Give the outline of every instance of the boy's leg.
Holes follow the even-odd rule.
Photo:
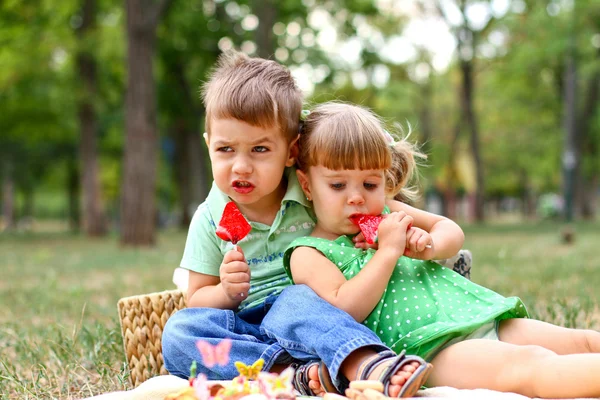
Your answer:
[[[516,318],[501,321],[498,333],[500,340],[504,342],[520,345],[537,345],[548,349],[558,354],[600,353],[600,332],[590,330],[565,328],[537,320],[520,318]]]
[[[432,361],[434,367],[426,386],[449,386],[461,389],[474,389],[479,388],[518,393],[530,397],[557,398],[600,397],[600,381],[597,376],[600,365],[600,354],[559,355],[540,346],[516,345],[493,340],[473,339],[456,343],[441,351]]]
[[[326,365],[335,385],[338,389],[346,386],[348,380],[353,380],[362,361],[377,353],[394,356],[393,351],[386,347],[376,335],[364,325],[357,322],[347,313],[333,306],[321,298],[306,285],[293,285],[283,290],[265,317],[260,330],[266,335],[278,341],[289,354],[296,359],[304,361],[319,359]],[[391,385],[398,385],[398,388],[390,388],[391,392],[399,392],[402,384],[416,369],[418,363],[404,366],[391,380]],[[314,382],[316,376],[314,369],[308,374]],[[372,375],[376,376],[379,370],[375,370]],[[312,389],[316,389],[313,381]],[[382,364],[380,370],[386,365]]]
[[[208,308],[187,308],[179,311],[169,318],[163,331],[162,342],[162,349],[166,369],[172,374],[184,378],[189,377],[190,368],[194,359],[198,365],[198,371],[207,375],[208,379],[214,379],[223,380],[232,379],[239,374],[234,365],[234,361],[241,361],[249,366],[259,358],[265,359],[264,370],[269,371],[274,364],[289,363],[293,360],[282,347],[273,340],[261,334],[257,324],[249,323],[231,310],[224,310]],[[216,365],[211,368],[206,368],[202,363],[202,357],[196,346],[196,342],[201,339],[215,345],[225,338],[233,340],[228,363],[224,365]]]

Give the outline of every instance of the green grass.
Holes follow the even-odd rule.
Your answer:
[[[157,248],[149,250],[120,249],[116,237],[93,240],[63,233],[48,233],[0,235],[0,398],[81,398],[116,390],[130,389],[118,321],[116,305],[118,298],[173,288],[171,277],[173,269],[179,262],[185,241],[185,232],[167,232],[161,234]],[[506,296],[520,295],[536,318],[571,327],[600,329],[600,255],[598,251],[598,226],[593,224],[577,225],[576,242],[570,246],[561,244],[559,233],[562,226],[553,224],[519,226],[505,225],[466,228],[467,240],[465,246],[474,252],[473,280]]]

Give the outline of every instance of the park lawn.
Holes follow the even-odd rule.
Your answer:
[[[156,248],[141,250],[120,248],[116,237],[94,240],[64,233],[47,233],[0,235],[0,386],[0,397],[15,398],[82,398],[110,391],[130,389],[118,321],[116,303],[121,297],[174,288],[170,278],[174,267],[178,265],[185,241],[185,232],[168,231],[160,234]],[[569,246],[560,243],[561,225],[546,223],[535,225],[508,225],[465,228],[467,239],[465,246],[474,252],[473,280],[506,296],[519,295],[528,306],[533,316],[546,321],[572,327],[600,329],[600,260],[597,224],[577,224],[576,242]]]

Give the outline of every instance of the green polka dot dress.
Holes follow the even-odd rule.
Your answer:
[[[528,318],[527,310],[519,298],[515,297],[506,298],[463,277],[459,274],[434,262],[400,257],[381,300],[363,323],[376,333],[384,343],[397,352],[404,350],[409,354],[429,358],[448,341],[454,338],[469,334],[484,325],[493,321],[511,318]],[[284,254],[284,267],[292,279],[290,271],[290,255],[296,247],[312,247],[318,250],[337,266],[347,279],[355,277],[374,255],[375,249],[364,250],[355,248],[350,237],[342,236],[334,241],[311,237],[305,237],[294,240]]]

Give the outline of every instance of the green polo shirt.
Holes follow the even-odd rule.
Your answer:
[[[293,168],[286,168],[285,175],[289,184],[281,203],[281,207],[271,226],[249,220],[252,230],[238,245],[242,247],[251,272],[249,296],[240,305],[240,310],[260,304],[267,296],[279,293],[291,283],[283,267],[283,258],[285,250],[294,239],[309,235],[314,228],[315,218],[310,204],[302,191]],[[221,263],[226,252],[232,249],[233,245],[217,237],[215,232],[226,204],[230,199],[213,184],[211,190],[205,201],[196,210],[190,225],[183,257],[180,266],[186,269],[209,275],[218,276]]]

